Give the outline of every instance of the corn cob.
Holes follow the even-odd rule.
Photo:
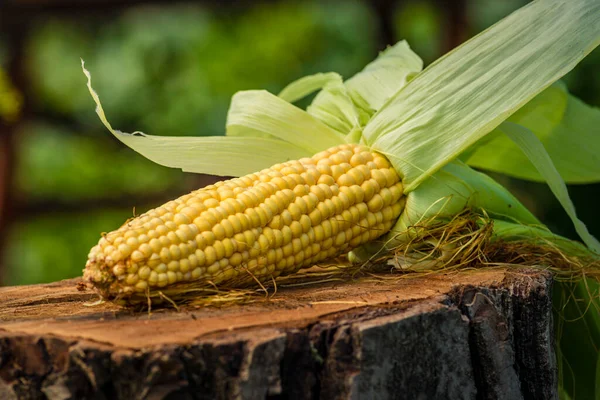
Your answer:
[[[98,288],[104,297],[122,297],[159,289],[170,285],[202,281],[233,286],[255,279],[265,281],[344,253],[388,232],[401,213],[404,203],[403,188],[400,178],[384,156],[359,145],[344,144],[319,153],[313,157],[283,163],[250,175],[216,183],[183,196],[128,221],[117,230],[103,236],[90,251],[83,278]]]

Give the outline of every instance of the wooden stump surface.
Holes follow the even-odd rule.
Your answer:
[[[186,307],[137,312],[108,303],[91,307],[84,305],[98,298],[91,291],[77,291],[77,278],[50,284],[0,288],[0,399],[28,399],[214,399],[394,399],[549,399],[556,398],[556,366],[552,335],[551,280],[549,274],[532,269],[508,270],[497,269],[435,274],[419,277],[384,279],[374,277],[280,289],[273,298],[223,307]]]

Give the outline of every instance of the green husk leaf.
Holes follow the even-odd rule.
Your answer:
[[[345,84],[354,103],[369,115],[373,114],[381,108],[383,104],[397,92],[413,77],[423,69],[423,62],[419,56],[411,50],[407,42],[403,40],[381,52],[377,59],[367,65],[363,70],[347,80]]]
[[[107,129],[118,139],[129,147],[151,160],[161,165],[174,168],[180,168],[187,172],[203,173],[222,176],[239,176],[255,172],[291,158],[301,158],[313,154],[301,148],[281,140],[264,138],[215,136],[211,137],[166,137],[146,135],[140,132],[126,133],[113,129],[106,117],[99,98],[91,85],[91,74],[85,68],[82,59],[82,69],[87,78],[87,86],[96,104],[96,112]]]
[[[251,90],[236,93],[233,97],[227,118],[226,131],[228,136],[241,136],[260,137],[265,135],[282,140],[305,150],[312,154],[337,145],[344,143],[342,135],[329,127],[305,111],[264,90]],[[282,157],[289,158],[290,154],[283,154]]]
[[[537,96],[511,116],[508,120],[531,130],[544,145],[561,176],[568,183],[591,183],[600,181],[600,137],[597,133],[600,125],[600,110],[587,105],[575,97],[568,94],[563,82],[557,82]],[[470,155],[464,158],[469,165],[505,174],[517,178],[535,181],[545,181],[526,156],[518,148],[515,143],[497,129],[475,144]]]
[[[288,102],[293,103],[311,94],[316,91],[321,89],[330,83],[342,83],[343,81],[341,76],[337,73],[333,72],[327,73],[319,73],[303,77],[287,85],[277,96]]]
[[[312,115],[320,119],[326,124],[344,135],[359,132],[367,123],[375,111],[394,94],[404,86],[409,79],[422,70],[422,60],[413,52],[405,41],[401,41],[383,52],[362,70],[344,83],[340,80],[330,79],[323,87],[307,110]],[[356,139],[357,135],[353,134],[349,137]],[[316,80],[317,78],[306,77]]]
[[[553,193],[565,210],[571,219],[579,236],[588,247],[600,255],[600,242],[590,234],[585,225],[582,221],[578,219],[574,206],[569,196],[567,188],[559,173],[555,167],[550,157],[537,137],[529,130],[519,125],[510,122],[506,122],[501,125],[499,129],[507,135],[523,152],[528,158],[548,184]]]
[[[363,130],[367,144],[387,154],[395,168],[404,176],[405,190],[410,192],[434,173],[496,127],[543,90],[568,72],[600,43],[600,3],[596,0],[539,0],[528,4],[435,62],[419,74],[385,104]]]
[[[307,112],[320,120],[327,125],[341,134],[346,135],[350,132],[360,130],[361,122],[364,117],[355,106],[348,93],[346,86],[341,82],[330,82],[319,92],[311,104],[307,108]]]

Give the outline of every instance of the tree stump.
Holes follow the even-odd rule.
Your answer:
[[[380,399],[557,399],[557,378],[553,336],[550,274],[532,269],[496,269],[434,274],[428,276],[379,279],[370,277],[346,282],[325,283],[281,289],[270,299],[223,307],[164,309],[138,313],[109,303],[91,307],[83,304],[97,299],[95,293],[78,291],[76,278],[51,284],[0,288],[0,399]]]

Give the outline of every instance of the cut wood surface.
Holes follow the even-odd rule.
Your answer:
[[[262,399],[375,399],[379,398],[434,399],[541,399],[556,398],[556,365],[552,339],[551,278],[547,273],[531,269],[508,270],[497,269],[446,273],[389,279],[370,277],[351,281],[282,288],[272,298],[255,298],[250,303],[216,307],[185,306],[138,312],[109,303],[88,307],[98,297],[90,291],[78,291],[78,280],[0,289],[0,398],[99,399],[219,398]]]

